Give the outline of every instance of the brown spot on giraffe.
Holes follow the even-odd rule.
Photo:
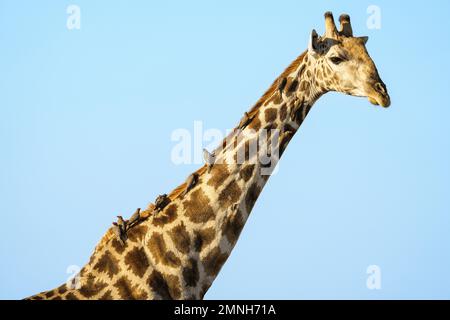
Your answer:
[[[57,288],[59,294],[61,294],[61,295],[65,293],[66,291],[67,293],[67,288],[66,284],[65,284],[61,285],[61,286]]]
[[[269,108],[265,110],[265,119],[266,123],[270,123],[274,122],[277,118],[277,116],[278,114],[276,109],[274,108]]]
[[[198,252],[199,252],[206,247],[213,241],[216,234],[215,230],[212,226],[207,228],[203,229],[197,231],[194,240],[194,250]]]
[[[276,104],[276,105],[281,103],[281,95],[277,94],[273,94],[271,98],[266,101],[263,105],[265,106],[270,104],[271,103]]]
[[[68,300],[79,300],[79,299],[74,293],[70,292],[66,294],[65,299]]]
[[[138,285],[133,285],[129,279],[125,276],[124,276],[120,278],[119,278],[114,285],[116,288],[121,299],[126,300],[145,300],[147,297],[147,293],[144,291],[138,288]]]
[[[279,113],[280,115],[280,119],[281,121],[285,121],[287,117],[287,104],[285,103],[281,105]]]
[[[189,199],[184,202],[185,214],[192,222],[197,223],[204,223],[214,218],[215,214],[212,208],[209,204],[209,199],[206,195],[202,189],[197,189],[191,193]]]
[[[258,131],[261,127],[261,123],[260,119],[256,116],[255,117],[251,123],[249,124],[248,128],[252,129],[256,131]]]
[[[118,239],[115,238],[111,240],[111,244],[112,246],[119,255],[123,253],[126,247],[125,245],[121,243]]]
[[[124,262],[128,265],[128,269],[131,269],[136,276],[141,277],[144,275],[150,265],[146,254],[143,248],[141,247],[135,247],[126,254]]]
[[[239,173],[240,178],[244,180],[246,183],[252,177],[255,166],[254,164],[250,164],[246,165],[242,165],[240,170]]]
[[[215,247],[210,251],[202,261],[204,268],[205,271],[207,275],[214,275],[218,273],[225,262],[228,256],[226,253],[222,253],[218,247]]]
[[[148,230],[147,226],[146,226],[142,224],[134,226],[127,232],[128,240],[126,241],[137,242],[138,242],[143,239]]]
[[[181,223],[173,228],[169,231],[169,235],[171,238],[177,250],[185,254],[189,253],[190,247],[190,237],[183,222],[181,222]]]
[[[210,175],[211,176],[207,183],[209,185],[215,188],[215,189],[219,188],[228,176],[229,172],[226,164],[217,164],[213,166],[211,170]]]
[[[299,83],[298,80],[294,80],[290,85],[287,90],[288,93],[292,93],[296,91]]]
[[[288,79],[286,78],[281,78],[279,82],[278,89],[280,95],[281,95],[285,88],[288,82]]]
[[[152,221],[153,225],[158,226],[162,226],[172,222],[177,218],[177,212],[178,206],[173,203],[169,205],[163,210],[155,215]]]
[[[106,250],[104,253],[93,267],[94,270],[96,270],[101,273],[105,273],[111,278],[116,274],[118,273],[120,269],[119,270],[118,264],[119,262],[117,258],[112,255],[110,251]]]
[[[101,291],[103,289],[107,287],[107,283],[104,282],[90,274],[88,276],[81,280],[82,284],[78,292],[86,298],[91,298]]]
[[[235,244],[238,238],[243,227],[244,223],[241,212],[239,210],[236,212],[234,212],[225,218],[222,227],[222,232],[227,238],[229,242],[233,245]]]
[[[100,300],[113,300],[113,298],[111,294],[111,290],[107,290],[99,299]]]
[[[167,249],[164,239],[162,234],[154,232],[148,242],[149,249],[156,263],[161,263],[168,266],[172,267],[176,267],[180,265],[181,261],[173,252]]]
[[[181,297],[181,292],[179,286],[179,281],[178,277],[169,275],[164,275],[158,271],[154,270],[150,275],[148,279],[148,283],[150,287],[157,295],[161,297],[161,299],[168,300],[177,299]]]
[[[199,272],[197,262],[197,260],[190,258],[187,265],[184,267],[182,272],[184,283],[185,281],[186,286],[193,287],[195,287],[199,279]]]
[[[226,208],[237,202],[241,193],[241,189],[240,188],[235,180],[230,181],[220,193],[218,198],[219,204],[222,207]]]
[[[155,270],[150,274],[150,275],[148,279],[148,283],[151,289],[162,299],[167,300],[171,300],[172,298],[169,292],[167,281],[166,281],[161,273]]]

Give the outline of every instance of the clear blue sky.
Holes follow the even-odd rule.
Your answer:
[[[117,213],[128,214],[178,185],[195,166],[172,164],[170,134],[177,128],[193,129],[194,120],[202,120],[205,128],[230,129],[286,66],[306,48],[310,29],[324,30],[323,12],[350,13],[356,35],[369,35],[368,49],[391,93],[392,105],[387,111],[370,105],[367,100],[329,93],[316,104],[282,159],[279,173],[270,180],[252,214],[233,253],[205,298],[282,298],[291,299],[332,298],[382,299],[401,298],[450,298],[450,137],[449,74],[450,26],[448,1],[419,2],[381,1],[293,1],[183,1],[152,4],[148,1],[117,2],[105,1],[0,1],[0,204],[2,239],[0,243],[0,298],[17,299],[64,283],[68,265],[83,265]],[[76,3],[81,9],[81,30],[66,29],[67,5]],[[366,288],[366,267],[377,264],[381,269],[381,291]],[[366,8],[373,3],[381,8],[381,29],[368,29]]]

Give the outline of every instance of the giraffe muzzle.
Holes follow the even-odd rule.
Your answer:
[[[379,105],[385,108],[389,107],[391,103],[389,94],[388,93],[385,85],[383,82],[379,81],[380,82],[376,82],[373,86],[373,94],[368,96],[368,99],[371,103],[375,105]]]

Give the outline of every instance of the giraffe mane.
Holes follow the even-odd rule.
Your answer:
[[[186,187],[186,182],[183,183],[171,191],[168,195],[168,196],[170,199],[172,201],[178,198],[185,189]],[[200,176],[205,172],[206,172],[207,167],[208,166],[204,165],[201,167],[196,171],[194,173],[198,174]]]
[[[250,117],[256,114],[265,101],[271,97],[277,89],[279,84],[280,79],[283,79],[296,70],[303,60],[306,55],[307,51],[305,51],[300,55],[283,71],[279,77],[277,77],[271,85],[261,97],[254,105],[251,109],[250,108],[249,115]]]

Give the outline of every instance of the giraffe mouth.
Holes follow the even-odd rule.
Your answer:
[[[391,102],[389,94],[387,92],[386,88],[384,84],[380,82],[377,82],[373,88],[374,94],[369,96],[368,97],[369,102],[375,105],[379,105],[383,107],[383,108],[387,108],[389,107]]]
[[[374,105],[378,105],[384,108],[388,108],[390,105],[390,99],[388,95],[386,96],[379,97],[381,96],[374,97],[370,96],[369,95],[368,99],[370,103]]]

